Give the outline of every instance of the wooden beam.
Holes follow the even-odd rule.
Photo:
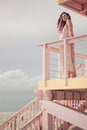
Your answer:
[[[71,1],[73,0],[58,0],[58,4],[61,4],[66,3]]]
[[[44,108],[45,108],[48,113],[62,119],[62,120],[72,123],[70,124],[74,124],[74,125],[79,127],[85,130],[87,129],[87,117],[86,113],[82,113],[77,110],[72,109],[62,105],[55,103],[51,101],[45,100],[42,101],[43,107]]]
[[[72,1],[65,4],[77,10],[82,10],[82,5],[79,3]]]
[[[87,59],[87,55],[76,53],[75,52],[75,56],[79,58],[86,59]]]
[[[87,16],[87,0],[58,0],[58,4],[73,11],[80,14],[84,16]]]
[[[87,4],[85,4],[84,3],[83,8],[80,12],[82,13],[86,11],[87,11]]]
[[[48,50],[55,53],[60,53],[60,49],[51,47],[48,47]],[[79,58],[86,59],[87,59],[87,55],[76,53],[75,52],[75,56]]]
[[[87,34],[83,35],[70,38],[66,38],[68,43],[70,44],[70,43],[82,41],[87,40]],[[61,45],[64,45],[64,39],[62,40],[60,40],[48,43],[43,43],[38,46],[48,45],[46,46],[48,47],[53,47]]]

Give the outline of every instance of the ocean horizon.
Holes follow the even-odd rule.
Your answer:
[[[37,96],[35,95],[34,91],[28,91],[26,92],[0,92],[0,112],[17,112],[19,110],[31,101]]]

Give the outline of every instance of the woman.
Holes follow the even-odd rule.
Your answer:
[[[73,27],[70,15],[68,13],[64,12],[60,15],[60,16],[57,23],[58,32],[62,35],[60,35],[60,40],[63,39],[68,38],[73,36]],[[70,43],[72,44],[68,44],[67,47],[68,56],[67,57],[68,60],[67,63],[68,61],[67,66],[67,70],[68,74],[67,72],[68,78],[71,77],[76,77],[75,62],[74,46],[74,43]],[[62,76],[64,75],[64,45],[61,45],[60,48],[60,64]]]

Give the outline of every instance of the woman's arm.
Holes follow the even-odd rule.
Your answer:
[[[71,20],[68,19],[67,22],[68,32],[69,30],[68,34],[70,38],[71,37],[73,36],[73,28]]]
[[[62,23],[62,19],[60,19],[60,21],[57,27],[58,31],[58,32],[62,32],[62,28],[63,29],[61,25]]]

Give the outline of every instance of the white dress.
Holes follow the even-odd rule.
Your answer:
[[[68,44],[67,47],[67,76],[69,72],[75,72],[76,74],[75,65],[75,58],[74,47],[74,43],[70,44]],[[60,71],[62,77],[64,74],[64,45],[61,45],[60,48],[60,68],[61,66]],[[70,33],[67,27],[66,25],[65,25],[62,31],[60,36],[60,40],[70,37],[72,37],[68,34]],[[72,35],[74,33],[72,32],[71,32]]]

